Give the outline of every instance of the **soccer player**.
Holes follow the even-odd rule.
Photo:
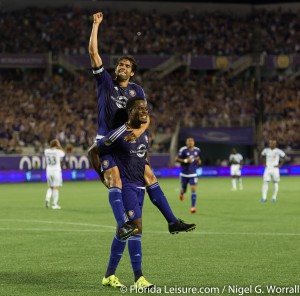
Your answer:
[[[279,188],[278,184],[280,181],[280,173],[279,168],[285,163],[286,157],[285,153],[280,149],[276,148],[277,144],[276,140],[270,138],[269,143],[269,148],[265,148],[262,152],[261,155],[266,158],[265,159],[265,169],[264,173],[263,178],[262,197],[260,201],[262,203],[267,201],[268,183],[268,182],[272,180],[274,185],[274,190],[271,202],[276,202],[277,195]]]
[[[55,139],[50,142],[50,148],[44,150],[46,165],[46,174],[47,178],[48,188],[46,195],[46,208],[50,207],[49,206],[50,200],[53,195],[52,209],[62,209],[58,204],[59,196],[59,189],[62,185],[62,180],[61,159],[66,155],[58,139]]]
[[[134,274],[134,287],[137,289],[144,289],[154,286],[144,278],[142,271],[142,249],[141,245],[142,233],[142,213],[145,191],[145,182],[144,177],[145,165],[147,162],[147,154],[149,138],[149,132],[145,131],[142,135],[133,142],[127,142],[123,138],[131,132],[127,130],[140,128],[140,125],[147,122],[147,118],[148,112],[146,102],[143,97],[133,97],[128,99],[126,107],[129,118],[127,123],[116,129],[110,132],[104,137],[96,141],[99,148],[104,154],[108,152],[113,156],[119,170],[123,186],[122,191],[124,208],[130,224],[134,225],[138,229],[138,233],[133,235],[128,238],[128,248],[132,267]],[[115,275],[116,270],[127,242],[118,235],[118,229],[112,243],[110,258],[107,270],[102,282],[103,286],[111,286],[117,288],[124,286]]]
[[[195,147],[195,143],[194,138],[188,137],[186,140],[186,146],[181,147],[175,161],[181,163],[181,171],[180,175],[181,183],[180,200],[183,201],[184,199],[184,195],[187,189],[187,185],[190,184],[191,192],[191,207],[190,212],[195,214],[196,210],[196,201],[197,197],[196,188],[198,182],[197,173],[197,167],[201,165],[200,153],[200,149],[197,147]]]
[[[232,152],[229,157],[230,168],[230,172],[232,179],[232,190],[235,191],[237,190],[237,180],[238,182],[240,191],[241,190],[243,190],[243,187],[241,175],[241,168],[243,164],[243,156],[239,153],[237,152],[236,148],[232,148]]]
[[[109,132],[127,121],[128,116],[125,110],[125,106],[128,99],[135,96],[139,96],[145,99],[145,95],[143,89],[138,85],[129,81],[134,75],[137,70],[137,65],[132,56],[124,56],[120,58],[115,69],[115,79],[113,79],[103,67],[101,58],[98,52],[98,32],[99,26],[103,19],[103,14],[100,12],[93,15],[94,20],[89,43],[89,52],[92,66],[97,85],[98,113],[98,134],[96,138],[98,140],[105,136]],[[100,178],[109,189],[109,200],[116,220],[120,230],[119,235],[124,239],[132,234],[135,230],[131,226],[126,224],[123,213],[122,194],[122,182],[120,178],[119,170],[113,158],[109,153],[101,154],[101,161],[99,157],[97,146],[93,145],[89,150],[89,157]],[[187,224],[175,217],[164,194],[161,189],[149,165],[146,164],[144,175],[148,194],[153,204],[157,206],[169,224],[169,233],[176,233],[189,230],[194,227],[194,224]],[[141,124],[139,128],[135,128],[124,139],[130,142],[136,140],[149,127],[149,117],[147,114],[147,121]],[[100,172],[100,165],[104,172]]]

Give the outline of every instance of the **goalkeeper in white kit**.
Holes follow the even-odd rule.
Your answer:
[[[272,180],[274,185],[274,190],[271,202],[276,202],[277,194],[279,189],[280,173],[279,169],[284,163],[286,159],[286,155],[285,155],[284,151],[280,150],[281,149],[276,148],[277,144],[276,140],[271,139],[270,141],[269,139],[269,148],[265,148],[262,152],[261,156],[265,157],[265,169],[263,177],[262,197],[260,201],[261,202],[267,202],[268,182]]]

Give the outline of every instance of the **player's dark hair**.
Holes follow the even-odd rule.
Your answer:
[[[118,63],[119,65],[120,61],[125,59],[130,61],[132,65],[132,70],[135,74],[137,72],[138,68],[137,62],[136,61],[133,56],[129,55],[125,55],[127,56],[122,56],[118,59]]]
[[[136,101],[141,101],[139,100],[145,101],[145,99],[141,97],[135,96],[136,97],[132,97],[128,99],[126,105],[126,110],[128,114],[135,104]]]

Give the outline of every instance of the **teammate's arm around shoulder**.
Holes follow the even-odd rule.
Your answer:
[[[99,67],[102,65],[102,61],[100,56],[98,52],[98,30],[99,26],[103,19],[103,15],[102,12],[97,12],[99,13],[93,14],[93,24],[89,42],[89,53],[92,67],[95,68]]]

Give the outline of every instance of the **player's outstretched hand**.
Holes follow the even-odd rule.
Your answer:
[[[128,129],[127,131],[131,131],[131,133],[130,133],[124,137],[124,140],[128,142],[134,142],[141,134],[140,135],[139,130],[132,129]]]
[[[97,12],[99,13],[93,14],[93,17],[94,23],[99,24],[102,22],[103,18],[103,13],[101,12]]]

